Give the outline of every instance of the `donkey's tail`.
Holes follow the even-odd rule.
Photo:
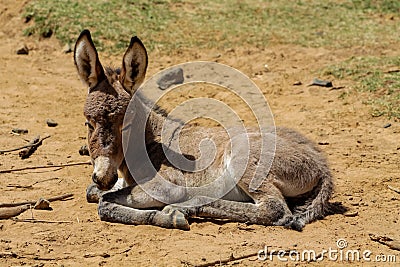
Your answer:
[[[321,219],[330,214],[335,213],[336,204],[328,202],[333,192],[334,187],[333,180],[331,175],[328,171],[320,174],[320,180],[316,187],[312,191],[311,195],[306,199],[304,200],[303,204],[293,207],[293,219],[289,222],[287,222],[286,226],[296,230],[301,231],[305,224],[309,223],[316,220]]]

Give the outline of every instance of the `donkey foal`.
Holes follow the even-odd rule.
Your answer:
[[[262,135],[248,127],[247,134],[239,133],[229,138],[225,131],[216,128],[184,127],[179,136],[180,150],[196,158],[197,152],[192,151],[202,139],[210,138],[215,144],[217,149],[215,159],[206,169],[195,172],[182,171],[168,162],[163,150],[167,146],[160,141],[163,122],[167,119],[165,113],[159,109],[151,110],[145,129],[147,152],[133,151],[133,154],[147,153],[159,175],[153,177],[138,177],[129,171],[123,151],[122,142],[122,128],[125,112],[133,95],[144,80],[148,62],[147,52],[143,44],[137,37],[133,37],[128,48],[123,57],[121,70],[103,69],[89,31],[85,29],[80,35],[75,45],[74,60],[80,77],[89,88],[84,110],[88,128],[88,145],[94,169],[92,176],[93,184],[87,188],[87,197],[90,202],[99,202],[98,209],[100,219],[108,221],[129,224],[149,224],[168,228],[189,229],[188,218],[195,216],[266,225],[278,225],[300,230],[308,223],[328,215],[331,206],[329,202],[333,189],[332,177],[324,157],[316,145],[297,132],[288,128],[266,129]],[[264,155],[273,160],[270,170],[262,164],[267,161],[258,153],[262,142],[267,143],[276,140],[276,150],[274,155]],[[135,97],[136,104],[133,116],[138,116],[149,109],[144,96]],[[248,164],[243,174],[238,168],[247,153],[241,152],[243,140],[248,141],[250,151]],[[264,171],[262,184],[254,191],[249,188],[254,172]],[[118,190],[115,186],[118,180],[118,169],[123,176],[125,188]],[[207,186],[218,177],[222,177],[216,186]],[[230,145],[240,147],[233,154]],[[145,192],[151,192],[158,194],[156,198]],[[215,155],[200,155],[206,159]],[[219,195],[228,189],[228,194]],[[140,176],[140,164],[137,169]]]

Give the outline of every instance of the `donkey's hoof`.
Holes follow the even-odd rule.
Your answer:
[[[274,223],[275,226],[283,226],[286,228],[292,229],[298,231],[302,231],[302,230],[305,225],[303,221],[300,217],[289,215],[291,216],[286,216],[280,219],[278,222]]]
[[[184,230],[190,230],[190,226],[187,220],[186,219],[184,214],[177,210],[174,210],[171,215],[172,215],[172,220],[174,228]]]
[[[89,185],[86,190],[86,198],[88,203],[98,203],[101,196],[102,191],[98,189],[96,185],[93,183]]]
[[[303,221],[300,217],[291,215],[283,218],[273,225],[282,226],[283,226],[286,228],[292,229],[298,231],[302,231],[302,230],[305,225]]]
[[[304,222],[299,218],[295,219],[289,224],[284,226],[286,227],[300,232],[302,231],[304,226],[305,226]]]
[[[184,213],[180,209],[170,205],[165,207],[163,207],[165,208],[161,211],[166,214],[170,217],[172,222],[173,228],[184,230],[189,230],[190,228],[189,224]]]

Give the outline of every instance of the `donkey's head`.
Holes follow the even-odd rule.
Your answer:
[[[84,30],[80,35],[76,43],[74,51],[74,61],[81,79],[89,88],[88,94],[84,108],[84,114],[87,120],[88,132],[88,145],[91,158],[94,168],[92,176],[93,180],[101,190],[107,190],[112,188],[118,178],[117,170],[121,165],[124,158],[122,144],[122,127],[126,109],[133,94],[143,81],[147,67],[147,53],[145,47],[137,37],[133,37],[127,50],[124,54],[121,71],[108,68],[104,70],[99,60],[98,54],[88,30]]]

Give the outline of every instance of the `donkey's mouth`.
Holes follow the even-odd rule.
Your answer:
[[[94,176],[96,175],[94,173],[92,176],[93,181],[96,185],[99,190],[106,191],[111,190],[118,180],[118,176],[117,174],[112,177],[111,179],[107,179],[107,181],[102,181],[103,179],[101,180]]]

